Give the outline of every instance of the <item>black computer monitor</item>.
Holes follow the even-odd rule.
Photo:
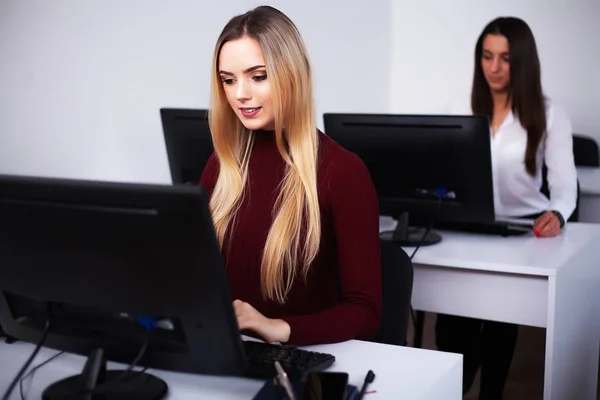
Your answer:
[[[343,147],[359,156],[367,166],[379,198],[380,214],[400,219],[395,232],[387,232],[382,235],[404,245],[431,244],[439,242],[442,236],[430,230],[423,241],[424,234],[433,222],[463,222],[468,223],[491,222],[495,221],[492,178],[491,149],[488,117],[478,116],[408,115],[374,114],[344,114],[326,113],[324,117],[325,133]]]
[[[198,184],[205,166],[213,150],[212,139],[208,122],[208,111],[204,109],[186,109],[162,108],[160,112],[171,175],[173,184]]]
[[[44,346],[88,356],[88,367],[101,366],[108,360],[129,364],[139,355],[138,365],[184,372],[220,375],[246,375],[247,364],[224,269],[204,190],[198,186],[171,186],[92,182],[45,178],[0,176],[0,324],[8,336],[36,344],[49,324]],[[140,384],[141,374],[135,375],[136,398],[159,398],[167,386],[158,378],[148,375],[144,384]],[[74,378],[48,387],[44,398],[64,398],[65,392],[75,392]],[[124,371],[113,371],[104,377],[105,383],[113,382]]]

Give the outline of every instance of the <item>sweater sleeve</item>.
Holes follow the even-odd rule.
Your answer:
[[[206,190],[209,197],[211,196],[217,181],[219,173],[219,163],[215,153],[213,152],[209,158],[203,170],[199,184]]]
[[[353,154],[348,154],[349,160],[330,177],[329,193],[328,193],[337,245],[337,253],[341,282],[341,300],[336,306],[313,314],[291,316],[282,318],[290,325],[291,333],[288,343],[298,345],[339,342],[353,339],[371,339],[379,329],[382,304],[380,247],[379,238],[379,216],[377,196],[367,168],[359,158]]]

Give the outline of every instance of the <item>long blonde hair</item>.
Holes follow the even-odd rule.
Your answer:
[[[276,9],[268,6],[262,6],[231,19],[225,27],[218,39],[213,56],[211,101],[209,121],[215,151],[220,162],[220,170],[210,203],[215,230],[221,246],[230,226],[234,224],[236,213],[243,197],[248,178],[248,168],[251,151],[254,143],[254,135],[244,127],[227,101],[219,74],[219,54],[225,42],[247,36],[255,39],[262,49],[273,101],[276,146],[287,165],[274,209],[274,215],[263,253],[261,268],[261,286],[263,297],[279,302],[284,303],[296,277],[300,275],[305,279],[312,262],[318,253],[321,236],[321,222],[317,188],[317,163],[319,139],[315,123],[311,68],[304,43],[296,26],[288,17]]]

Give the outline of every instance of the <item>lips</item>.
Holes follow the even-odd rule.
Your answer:
[[[240,108],[240,110],[243,116],[247,118],[251,118],[256,116],[261,111],[262,107],[242,107],[244,108]]]

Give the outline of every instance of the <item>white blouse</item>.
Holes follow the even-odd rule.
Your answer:
[[[577,172],[574,162],[572,129],[570,121],[564,109],[547,100],[546,107],[547,129],[537,152],[537,173],[533,178],[525,169],[525,153],[527,142],[527,133],[511,110],[507,115],[497,132],[493,135],[490,128],[495,213],[497,217],[516,217],[534,214],[549,210],[559,211],[566,221],[575,210],[577,193]],[[449,114],[467,115],[472,114],[470,103],[457,103],[450,107]],[[544,159],[548,169],[547,177],[551,200],[539,191],[542,185],[542,167]]]

